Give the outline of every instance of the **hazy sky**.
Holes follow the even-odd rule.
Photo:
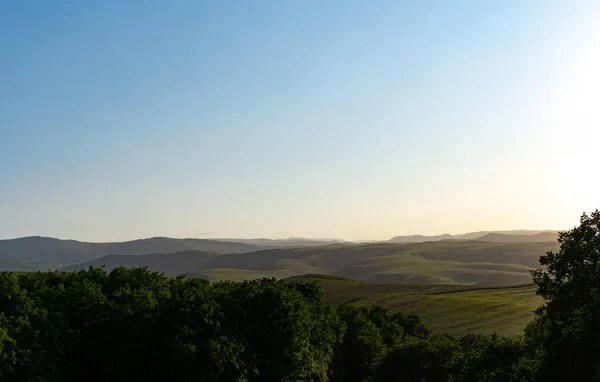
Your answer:
[[[4,0],[0,2],[0,238],[39,235],[86,240],[118,240],[153,236],[196,237],[333,237],[349,239],[384,239],[401,234],[456,233],[488,229],[564,229],[576,224],[581,213],[600,207],[600,2],[595,0],[323,1],[194,1],[41,1]]]

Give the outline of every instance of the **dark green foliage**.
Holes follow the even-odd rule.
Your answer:
[[[534,280],[538,288],[537,293],[544,298],[545,302],[538,312],[538,320],[528,328],[528,335],[532,337],[531,342],[537,344],[537,350],[542,358],[539,379],[549,381],[561,381],[565,380],[590,381],[600,380],[600,304],[600,211],[597,210],[589,215],[584,214],[581,218],[580,225],[569,231],[559,233],[560,250],[556,253],[550,252],[540,258],[540,263],[546,268],[532,272]]]
[[[202,279],[172,278],[140,268],[116,268],[109,273],[99,268],[69,273],[57,272],[22,274],[0,273],[0,381],[18,381],[319,381],[412,380],[427,381],[464,380],[501,381],[522,380],[523,341],[498,337],[466,337],[459,342],[451,336],[431,333],[416,315],[390,312],[379,306],[368,308],[346,304],[335,310],[324,303],[321,289],[315,284],[286,282],[269,279],[241,282],[221,282],[212,284]]]
[[[402,344],[391,351],[377,369],[374,380],[379,382],[392,381],[415,381],[440,382],[444,381],[469,382],[487,381],[492,382],[531,381],[534,375],[536,363],[524,341],[520,338],[509,338],[496,335],[486,336],[469,335],[458,339],[446,334],[435,333],[425,337],[406,337]]]
[[[522,338],[512,338],[502,337],[494,334],[488,337],[484,336],[470,335],[461,338],[459,342],[461,349],[453,361],[452,370],[452,381],[477,382],[481,381],[510,382],[532,381],[535,363],[530,354]]]
[[[375,306],[365,311],[367,316],[371,322],[373,322],[379,330],[383,343],[387,349],[394,349],[402,343],[404,332],[403,322],[397,320],[397,316],[389,314],[388,310],[380,306]]]
[[[344,304],[338,308],[337,312],[340,319],[345,325],[344,337],[338,347],[332,369],[332,381],[362,381],[370,379],[380,365],[387,363],[390,358],[389,353],[395,354],[397,350],[423,340],[426,341],[431,337],[431,333],[420,320],[417,316],[412,314],[406,315],[401,312],[392,314],[386,309],[380,306],[375,306],[370,308],[358,307],[348,304]],[[452,337],[444,336],[435,336],[436,339],[448,339],[452,341]],[[435,344],[441,344],[437,340]],[[440,362],[445,364],[445,360]]]
[[[426,339],[422,339],[415,337],[410,338],[391,352],[377,369],[376,378],[377,381],[437,381],[448,381],[449,377],[450,365],[454,356],[458,349],[456,341],[453,337],[445,335],[433,335]]]
[[[336,359],[338,363],[334,380],[353,381],[363,381],[369,378],[377,366],[383,359],[387,350],[382,337],[380,330],[374,322],[369,319],[369,310],[350,305],[342,305],[338,310],[338,314],[341,320],[345,325],[345,332],[343,340],[338,349],[338,353]]]
[[[242,360],[247,369],[246,377],[252,380],[271,381],[326,380],[329,363],[333,355],[333,345],[339,335],[336,331],[339,326],[333,309],[322,304],[322,293],[316,285],[308,285],[285,283],[269,279],[239,283],[228,282],[218,283],[213,287],[216,301],[222,306],[222,312],[226,318],[225,325],[239,337],[239,342],[245,349],[242,355]],[[306,301],[319,302],[310,304]]]
[[[340,326],[334,310],[323,303],[321,291],[317,286],[286,283],[272,279],[266,279],[242,283],[210,283],[198,279],[170,278],[142,269],[118,268],[109,273],[99,269],[66,273],[31,273],[16,277],[9,273],[0,273],[0,381],[273,381],[326,380],[336,343],[341,339]]]
[[[406,315],[402,312],[396,312],[392,317],[392,321],[396,322],[399,326],[403,328],[404,333],[408,336],[412,336],[423,339],[428,337],[432,332],[426,327],[418,316],[414,314],[410,314]]]

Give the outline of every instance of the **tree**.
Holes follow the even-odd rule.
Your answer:
[[[426,339],[422,339],[415,337],[411,337],[400,346],[389,353],[385,359],[377,369],[375,376],[375,380],[379,382],[396,381],[409,381],[444,382],[449,380],[450,365],[455,354],[458,348],[456,340],[449,335],[435,334]]]
[[[386,309],[378,305],[370,308],[362,308],[367,316],[378,328],[382,337],[382,340],[387,349],[393,349],[397,347],[403,342],[404,330],[396,319],[397,315],[391,315],[387,309]]]
[[[533,375],[534,363],[522,338],[509,338],[500,336],[495,333],[490,336],[470,335],[462,337],[459,342],[461,347],[453,361],[450,381],[473,382],[519,382],[532,381]]]
[[[596,210],[589,215],[583,214],[580,220],[580,225],[569,231],[559,233],[560,250],[556,253],[550,252],[540,258],[540,264],[545,268],[531,272],[537,288],[537,294],[544,298],[544,304],[538,311],[537,321],[528,328],[529,337],[537,340],[537,349],[541,356],[540,380],[555,381],[575,380],[580,381],[600,380],[600,303],[600,211]]]
[[[361,382],[368,379],[372,376],[374,371],[386,355],[387,349],[385,345],[380,331],[376,324],[369,319],[369,311],[349,304],[345,304],[338,308],[337,312],[346,329],[342,342],[337,349],[336,362],[334,366],[335,374],[331,379],[335,381],[355,382]]]
[[[431,332],[416,314],[406,314],[402,312],[397,312],[392,315],[391,320],[395,322],[402,328],[405,335],[415,337],[422,339],[426,339],[430,336]]]
[[[339,325],[334,311],[323,302],[322,293],[317,285],[288,283],[274,279],[265,279],[242,282],[218,282],[213,287],[216,301],[222,306],[225,327],[235,334],[239,342],[244,348],[241,359],[247,371],[247,378],[251,381],[277,381],[326,380],[334,349],[334,344],[339,336],[338,331]]]
[[[0,347],[2,351],[0,355],[0,376],[2,381],[54,381],[55,364],[62,354],[62,348],[58,338],[59,333],[50,317],[49,311],[43,307],[39,300],[35,298],[30,291],[20,286],[17,278],[9,272],[0,272]]]

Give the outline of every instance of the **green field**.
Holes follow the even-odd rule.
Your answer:
[[[541,299],[537,296],[533,285],[497,288],[481,288],[469,286],[450,285],[371,284],[314,275],[291,278],[290,280],[305,282],[316,281],[323,288],[326,301],[335,306],[348,302],[362,306],[381,305],[395,312],[417,313],[432,330],[448,332],[454,335],[464,335],[469,333],[488,334],[495,332],[503,335],[512,336],[520,335],[525,327],[534,317],[533,311],[541,304]]]

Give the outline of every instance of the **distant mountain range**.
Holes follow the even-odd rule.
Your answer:
[[[544,231],[534,230],[512,230],[508,231],[481,231],[455,235],[447,234],[429,236],[419,235],[396,236],[388,241],[398,243],[417,243],[430,241],[453,240],[472,240],[494,242],[545,242],[556,241],[558,237],[558,232],[548,230]]]
[[[356,249],[378,253],[378,244],[403,244],[447,241],[451,242],[532,243],[556,242],[557,231],[480,231],[459,235],[442,235],[430,236],[416,235],[395,237],[387,242],[355,243],[334,239],[311,239],[299,238],[277,239],[260,238],[254,239],[179,239],[159,237],[122,242],[94,243],[43,237],[27,237],[0,241],[0,270],[25,271],[60,269],[71,270],[91,266],[106,265],[108,270],[115,266],[148,266],[153,270],[174,274],[201,271],[206,264],[211,264],[211,273],[206,277],[219,278],[214,276],[216,268],[225,276],[230,269],[241,269],[261,275],[264,270],[254,263],[256,257],[248,253],[261,253],[259,259],[275,256],[274,265],[269,265],[269,272],[275,266],[282,270],[291,269],[297,270],[301,268],[305,273],[318,272],[320,268],[309,260],[298,263],[294,258],[278,258],[282,253],[298,255],[307,254],[306,250],[317,251],[344,248],[354,248],[353,251],[344,252],[346,257],[342,263],[354,257]],[[332,265],[320,271],[327,272],[336,266]],[[295,248],[305,250],[296,253]]]
[[[266,247],[244,243],[201,239],[176,239],[159,237],[122,242],[104,243],[93,243],[42,237],[26,237],[17,239],[5,240],[0,240],[0,269],[19,270],[44,269],[52,269],[93,260],[109,255],[143,255],[155,253],[172,253],[186,251],[198,251],[216,253],[242,253],[255,251],[267,248]]]

